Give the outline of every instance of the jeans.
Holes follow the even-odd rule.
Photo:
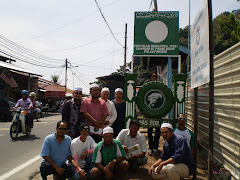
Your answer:
[[[44,163],[43,161],[40,167],[40,170],[41,176],[43,180],[47,180],[47,176],[52,174],[57,175],[59,174],[56,171],[48,162],[44,161]],[[66,178],[71,177],[74,175],[74,172],[71,167],[65,164],[64,163],[61,167],[65,169],[64,173],[61,175],[59,175],[59,179],[61,180],[65,180]]]
[[[150,127],[149,126],[148,131],[149,147],[150,150],[157,149],[158,149],[159,142],[160,136],[161,135],[160,128],[155,128],[155,133],[154,131],[155,135],[153,140],[152,132],[153,134],[153,129],[154,128]]]

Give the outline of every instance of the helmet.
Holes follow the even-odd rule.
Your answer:
[[[34,98],[36,98],[36,93],[34,92],[32,92],[28,95]]]
[[[21,94],[24,95],[28,95],[28,91],[26,90],[22,90]]]

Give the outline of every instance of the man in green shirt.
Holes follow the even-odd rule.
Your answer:
[[[113,140],[114,134],[113,130],[111,127],[107,127],[103,129],[103,141],[99,142],[97,146],[96,145],[92,159],[92,160],[95,164],[95,166],[90,172],[94,178],[99,178],[103,177],[106,179],[112,179],[116,174],[116,178],[120,178],[120,177],[125,175],[128,169],[129,165],[127,161],[124,159],[126,159],[126,155],[124,150],[121,144],[118,140],[114,139]]]

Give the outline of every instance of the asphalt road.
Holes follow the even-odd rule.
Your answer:
[[[34,121],[34,127],[31,132],[30,136],[26,136],[20,133],[16,141],[12,141],[10,137],[9,133],[11,122],[0,122],[0,144],[1,142],[0,151],[0,162],[1,166],[0,171],[0,180],[14,180],[18,179],[19,180],[23,179],[24,180],[29,179],[30,176],[36,174],[39,170],[39,166],[42,160],[43,159],[39,156],[41,151],[42,144],[46,136],[55,132],[56,126],[57,121],[61,120],[61,116],[60,113],[52,113],[47,115],[44,117],[39,119],[39,122]]]

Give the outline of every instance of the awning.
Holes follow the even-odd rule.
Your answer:
[[[0,61],[0,67],[6,68],[10,70],[21,72],[37,76],[42,77],[42,75],[36,74],[36,73],[31,71],[15,65],[13,64],[8,63]]]

